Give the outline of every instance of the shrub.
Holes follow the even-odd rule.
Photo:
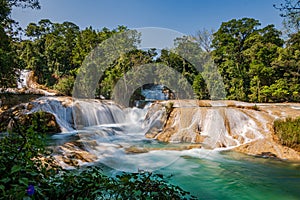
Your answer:
[[[41,127],[39,121],[41,118],[39,113],[35,113],[31,126],[19,126],[18,121],[15,119],[14,132],[0,133],[0,199],[195,199],[189,193],[176,186],[169,184],[164,176],[159,174],[145,173],[124,173],[113,177],[109,177],[103,174],[100,167],[95,166],[79,168],[74,170],[65,170],[58,166],[51,157],[50,152],[45,146],[45,127]]]
[[[173,108],[174,104],[173,102],[168,102],[165,106],[167,117],[168,118],[173,110],[174,110],[174,106]]]
[[[157,174],[153,174],[149,172],[141,173],[123,173],[114,177],[110,177],[103,175],[101,168],[95,166],[91,166],[83,169],[67,171],[53,179],[51,182],[50,187],[47,191],[47,196],[51,199],[196,199],[188,193],[177,186],[175,186],[168,184],[163,175]]]
[[[33,117],[34,119],[32,125],[28,127],[19,126],[18,122],[13,117],[14,123],[14,132],[1,133],[0,144],[0,172],[1,176],[0,181],[0,198],[5,199],[21,199],[27,195],[31,195],[33,191],[38,198],[43,196],[41,188],[46,185],[49,177],[56,173],[59,167],[54,164],[54,160],[51,158],[50,153],[45,147],[45,135],[42,133],[37,133],[36,130],[41,128],[37,120],[40,114],[36,113]]]
[[[73,76],[65,76],[67,77],[62,77],[54,87],[54,89],[55,89],[64,94],[70,96],[72,95],[73,88],[75,80]]]
[[[300,150],[300,117],[295,119],[289,118],[288,118],[284,120],[276,120],[274,123],[274,130],[276,135],[278,136],[280,143],[289,147],[295,148],[296,150]]]

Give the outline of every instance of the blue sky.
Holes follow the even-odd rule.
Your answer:
[[[283,0],[40,0],[41,10],[20,9],[18,8],[13,9],[12,18],[19,22],[23,28],[30,22],[37,22],[41,19],[49,19],[54,22],[70,21],[78,25],[82,29],[86,27],[91,26],[95,29],[101,30],[104,26],[111,29],[115,28],[119,25],[124,25],[130,28],[157,27],[172,29],[185,34],[194,34],[199,30],[204,28],[217,30],[220,26],[222,22],[228,21],[233,18],[238,19],[244,17],[249,17],[257,19],[265,26],[269,24],[275,24],[276,28],[281,29],[281,25],[282,19],[279,15],[279,11],[273,8],[273,4],[278,4],[283,3]]]

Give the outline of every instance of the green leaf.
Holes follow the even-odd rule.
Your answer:
[[[4,185],[0,185],[0,191],[1,189],[3,193],[6,192],[4,191],[5,187]]]
[[[1,182],[6,183],[10,181],[11,179],[8,177],[4,178],[3,177],[0,181]]]
[[[19,178],[19,183],[26,186],[28,185],[28,180],[29,182],[28,178],[21,178],[20,180]]]
[[[14,165],[11,170],[11,173],[15,173],[21,170],[23,168],[21,166],[15,165]]]

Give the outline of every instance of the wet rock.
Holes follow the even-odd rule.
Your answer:
[[[274,129],[273,125],[274,119],[300,116],[299,107],[300,109],[300,103],[261,104],[257,104],[234,101],[213,101],[203,100],[199,101],[185,100],[172,100],[173,108],[167,117],[161,118],[161,128],[158,127],[150,129],[146,134],[146,138],[153,138],[163,142],[177,142],[182,143],[186,142],[195,143],[201,143],[203,147],[210,149],[220,148],[221,149],[230,148],[238,152],[269,158],[274,158],[294,160],[300,161],[300,148],[291,148],[283,146],[274,137]],[[168,101],[154,103],[150,109],[148,118],[150,118],[153,111],[160,109],[164,109]]]
[[[290,148],[281,145],[269,139],[259,139],[261,140],[257,140],[250,143],[244,144],[240,146],[235,148],[234,151],[235,151],[251,155],[263,157],[274,157],[274,155],[279,159],[286,159],[295,161],[299,161],[300,159],[300,153]]]
[[[77,141],[73,141],[75,142],[68,142],[63,145],[56,148],[54,154],[55,152],[56,156],[54,156],[59,163],[61,163],[63,162],[62,166],[66,166],[65,165],[74,167],[78,166],[83,163],[90,163],[96,161],[97,157],[89,152],[81,148],[82,147],[84,146]]]
[[[177,151],[188,150],[196,148],[200,148],[203,146],[200,144],[173,144],[169,143],[171,144],[165,145],[162,147],[143,147],[131,146],[127,148],[125,148],[125,152],[128,153],[146,153],[150,151],[162,150]]]
[[[17,106],[16,106],[1,113],[0,114],[0,132],[4,132],[8,130],[13,131],[21,127],[23,128],[35,126],[32,129],[38,132],[45,132],[50,134],[55,133],[61,132],[60,128],[56,121],[55,117],[51,114],[46,112],[40,112],[28,114],[25,114],[28,112],[27,105],[28,104],[21,104]],[[35,119],[37,122],[36,124],[34,121]]]
[[[130,147],[125,149],[125,152],[128,153],[146,153],[150,151],[145,148],[141,148],[133,146]]]
[[[267,158],[277,158],[276,154],[275,154],[271,152],[263,152],[260,154],[256,155],[256,157]]]
[[[31,94],[22,94],[24,95],[16,94],[0,94],[0,98],[1,104],[0,106],[3,111],[7,110],[15,106],[23,103],[27,103],[40,97],[41,97],[41,95]]]

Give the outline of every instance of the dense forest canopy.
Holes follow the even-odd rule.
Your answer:
[[[214,32],[206,30],[198,31],[196,35],[175,39],[175,49],[163,49],[159,52],[155,49],[141,50],[137,49],[122,55],[111,63],[98,83],[96,96],[102,95],[110,99],[115,85],[128,71],[135,69],[139,66],[154,63],[161,63],[170,67],[182,74],[193,88],[195,97],[199,99],[213,98],[208,86],[213,85],[216,76],[205,72],[210,72],[208,65],[203,66],[203,71],[199,71],[192,63],[181,56],[179,52],[186,48],[191,48],[195,52],[200,52],[193,59],[205,59],[206,55],[212,59],[223,80],[227,99],[255,102],[269,102],[300,101],[300,62],[300,39],[299,24],[300,2],[293,0],[287,0],[282,4],[273,6],[280,11],[289,34],[287,39],[283,40],[283,34],[272,25],[262,27],[259,20],[250,18],[234,19],[222,23],[219,29]],[[1,87],[12,87],[16,86],[17,72],[21,69],[28,69],[33,70],[39,83],[58,90],[67,95],[72,95],[73,86],[81,66],[86,57],[93,49],[113,35],[128,31],[127,27],[121,26],[111,30],[106,28],[99,30],[89,27],[82,30],[75,24],[71,22],[56,23],[46,19],[41,19],[38,23],[29,23],[25,30],[19,30],[14,20],[10,18],[11,9],[15,6],[27,8],[40,9],[38,0],[0,0],[0,48],[1,78],[0,83]],[[26,34],[26,39],[18,40],[16,34],[22,31]],[[138,44],[140,39],[137,37],[133,43]]]

